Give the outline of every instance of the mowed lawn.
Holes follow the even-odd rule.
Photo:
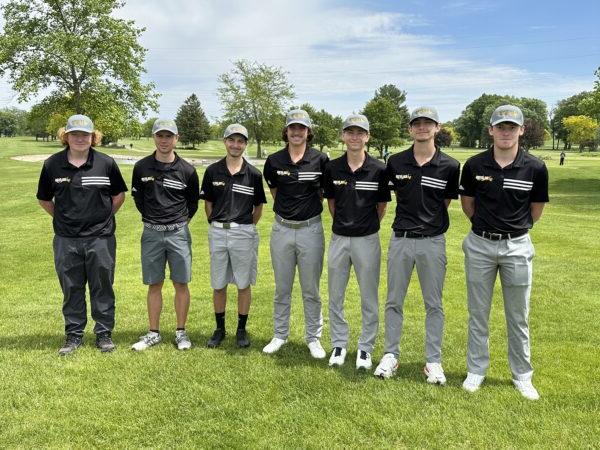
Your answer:
[[[303,341],[303,316],[298,284],[294,292],[290,340],[277,355],[265,356],[260,351],[272,336],[272,299],[274,287],[268,244],[273,215],[271,198],[259,226],[261,240],[259,270],[248,326],[253,345],[248,350],[238,350],[234,342],[237,317],[235,290],[231,288],[227,313],[228,338],[222,347],[211,351],[203,346],[214,329],[207,243],[207,226],[202,205],[192,224],[194,259],[191,308],[188,329],[196,346],[189,352],[178,352],[172,344],[175,324],[171,288],[167,286],[161,325],[164,343],[140,354],[128,349],[147,328],[145,292],[140,273],[140,218],[129,195],[117,218],[118,255],[115,288],[117,299],[116,352],[102,355],[93,347],[92,320],[88,324],[85,344],[73,357],[61,358],[56,353],[63,340],[62,298],[53,265],[51,220],[38,205],[35,195],[41,163],[13,161],[13,155],[51,153],[58,150],[57,144],[37,143],[29,138],[0,138],[0,447],[120,448],[125,447],[240,447],[309,448],[354,447],[512,448],[533,447],[571,448],[600,447],[598,366],[599,359],[598,294],[600,275],[597,266],[600,249],[600,157],[568,153],[565,167],[558,167],[558,152],[547,150],[533,152],[548,159],[551,202],[531,234],[536,248],[531,309],[532,358],[535,369],[534,381],[542,397],[537,403],[524,400],[512,386],[506,355],[506,339],[502,300],[497,288],[491,319],[491,366],[481,391],[471,395],[461,389],[465,366],[467,312],[461,243],[469,228],[457,200],[450,205],[451,227],[447,235],[448,270],[444,300],[446,319],[443,362],[449,382],[445,388],[427,385],[421,371],[424,363],[424,310],[416,277],[407,296],[398,376],[385,382],[354,368],[360,321],[358,290],[353,276],[347,293],[346,312],[352,330],[346,365],[340,369],[327,368],[327,360],[313,361]],[[383,307],[385,299],[385,258],[394,208],[391,203],[380,234],[384,256],[380,294],[381,328],[373,360],[377,364],[383,352]],[[325,268],[321,286],[325,324],[322,342],[329,354],[330,348],[327,314],[327,277]],[[191,153],[196,157],[216,157],[223,154],[222,143],[212,142]],[[143,155],[151,147],[151,141],[134,141],[134,150],[118,153]],[[462,162],[475,151],[449,150]],[[133,166],[124,164],[120,166],[129,186]],[[330,235],[331,217],[324,213],[327,243]]]

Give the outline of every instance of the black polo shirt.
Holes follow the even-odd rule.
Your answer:
[[[175,160],[170,163],[162,163],[155,158],[156,151],[135,163],[132,178],[132,193],[137,209],[141,213],[143,222],[162,225],[185,222],[191,219],[198,209],[199,195],[199,181],[197,173],[194,167],[175,153]]]
[[[392,228],[396,231],[408,231],[429,236],[435,236],[446,232],[449,226],[449,218],[445,200],[458,198],[458,187],[460,168],[460,163],[437,148],[435,153],[431,160],[422,166],[415,161],[413,146],[408,149],[388,158],[386,173],[396,194],[397,203],[395,219]]]
[[[115,219],[112,210],[112,197],[127,191],[127,186],[114,159],[90,147],[87,160],[82,166],[77,167],[69,163],[67,153],[69,147],[51,156],[44,162],[38,183],[37,198],[44,201],[54,201],[54,207],[53,228],[56,235],[64,237],[86,237],[113,236],[116,226]]]
[[[460,189],[460,195],[474,197],[475,201],[475,211],[471,220],[473,230],[477,232],[511,233],[524,232],[533,226],[530,208],[530,202],[548,202],[548,172],[544,163],[540,160],[519,148],[515,161],[502,169],[493,158],[493,147],[488,150],[473,156],[465,163],[461,178]]]
[[[244,160],[240,171],[232,175],[226,165],[226,157],[212,164],[207,168],[202,181],[201,198],[213,203],[213,209],[208,221],[227,222],[233,222],[243,224],[253,224],[252,215],[254,206],[266,203],[266,199],[262,179],[262,175],[259,170]]]
[[[312,148],[307,148],[303,156],[297,163],[293,163],[287,147],[268,156],[264,166],[264,176],[269,187],[277,189],[274,205],[274,212],[283,218],[289,220],[307,220],[320,214],[323,210],[322,201],[322,178],[328,158],[324,153]]]
[[[362,166],[353,172],[348,164],[347,153],[329,162],[326,166],[324,177],[324,198],[335,199],[335,207],[332,230],[335,234],[354,237],[365,236],[375,233],[380,229],[380,223],[377,211],[377,203],[387,202],[391,200],[385,169],[385,164],[367,154]]]

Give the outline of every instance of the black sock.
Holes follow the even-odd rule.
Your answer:
[[[185,327],[180,328],[179,326],[177,329],[176,327],[176,331],[185,331]]]
[[[216,325],[217,329],[225,329],[225,312],[220,312],[222,313],[215,313]]]
[[[155,330],[151,329],[148,331],[152,332],[156,332],[155,333],[159,334],[159,330],[157,329]]]
[[[240,314],[238,314],[238,325],[237,329],[241,329],[241,330],[245,329],[247,320],[248,318],[248,314],[244,315]]]

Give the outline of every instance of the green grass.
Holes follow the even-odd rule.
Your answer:
[[[497,290],[491,320],[491,368],[482,390],[471,396],[459,388],[464,376],[467,316],[461,242],[469,227],[456,201],[450,205],[451,227],[447,235],[448,269],[444,298],[446,318],[444,365],[449,380],[446,388],[427,386],[421,373],[424,349],[424,309],[415,278],[408,293],[400,368],[396,377],[385,382],[353,369],[360,322],[358,290],[353,276],[347,294],[346,311],[351,327],[349,355],[345,368],[330,370],[325,361],[312,361],[303,342],[303,317],[298,285],[294,292],[290,342],[277,354],[267,358],[260,349],[271,339],[273,280],[268,247],[272,215],[270,202],[259,225],[261,240],[258,283],[254,290],[249,325],[253,345],[248,351],[237,350],[233,342],[236,308],[232,289],[227,314],[228,337],[222,348],[213,351],[202,347],[214,328],[208,268],[207,225],[201,210],[192,223],[194,262],[189,330],[196,347],[187,353],[177,352],[171,344],[175,324],[171,287],[166,288],[161,328],[167,342],[140,354],[127,349],[146,328],[145,289],[141,282],[139,254],[140,219],[129,197],[117,217],[118,254],[115,287],[117,299],[116,353],[104,355],[94,349],[90,321],[86,334],[86,345],[70,358],[59,358],[56,352],[62,341],[61,295],[52,262],[52,222],[36,203],[35,194],[41,164],[13,161],[11,155],[52,153],[60,148],[55,144],[37,143],[28,138],[0,139],[1,232],[0,311],[0,447],[63,447],[272,447],[276,448],[373,447],[462,447],[550,447],[567,448],[600,447],[598,414],[600,395],[596,382],[600,333],[598,326],[598,290],[600,274],[596,267],[600,246],[600,159],[569,153],[566,166],[558,167],[558,152],[544,150],[533,153],[549,157],[551,201],[532,233],[537,252],[531,307],[532,351],[536,385],[542,395],[539,402],[524,401],[511,386],[506,354],[506,338],[501,296]],[[380,293],[381,328],[374,359],[382,357],[385,273],[383,269]],[[200,157],[217,157],[224,154],[220,142],[211,142],[193,154]],[[330,350],[327,316],[327,279],[325,271],[321,288],[326,323],[322,343]],[[381,232],[384,261],[394,209],[391,204]],[[475,151],[453,149],[449,152],[462,161]],[[138,141],[133,141],[135,149],[151,151],[150,141]],[[125,178],[129,183],[132,166],[121,165]],[[332,220],[324,213],[327,241]]]

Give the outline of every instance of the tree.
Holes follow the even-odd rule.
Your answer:
[[[580,107],[581,102],[591,93],[585,91],[580,93],[559,101],[554,109],[554,113],[550,125],[551,130],[557,140],[556,147],[557,149],[560,145],[560,141],[562,141],[565,150],[571,148],[571,143],[569,139],[569,134],[563,123],[563,119],[570,116],[576,116],[584,114]]]
[[[313,139],[311,143],[323,151],[324,147],[332,148],[338,144],[340,137],[340,133],[343,121],[341,117],[332,115],[323,109],[318,111],[309,104],[306,103],[300,106],[300,109],[307,111],[311,118],[313,125]]]
[[[124,4],[119,0],[9,0],[2,8],[5,21],[3,32],[0,36],[0,76],[7,75],[13,89],[19,93],[18,100],[25,101],[41,92],[52,91],[44,100],[59,101],[61,107],[51,112],[61,114],[66,111],[87,114],[98,124],[106,114],[104,134],[116,136],[121,132],[115,122],[116,116],[135,116],[138,112],[145,113],[148,108],[157,109],[157,95],[153,91],[153,84],[143,84],[139,76],[146,71],[143,66],[146,50],[137,42],[144,29],[135,27],[134,22],[113,17],[112,13]]]
[[[534,148],[540,147],[544,144],[545,132],[545,128],[535,119],[526,119],[524,123],[524,127],[525,129],[523,134],[519,140],[519,144],[524,148],[528,150]]]
[[[210,136],[210,125],[202,108],[200,102],[195,94],[190,95],[179,109],[176,117],[176,121],[180,137],[180,141],[184,144],[191,144],[194,149],[195,145],[207,141]]]
[[[582,115],[578,116],[573,116],[567,117],[562,120],[564,126],[568,133],[570,141],[579,145],[580,150],[588,146],[591,150],[597,148],[598,142],[597,143],[598,135],[598,120]]]
[[[133,139],[140,140],[143,135],[144,130],[143,129],[143,124],[136,118],[130,118],[127,122],[125,127],[126,135]]]
[[[142,125],[142,130],[143,128],[142,134],[143,136],[148,138],[152,137],[152,130],[154,123],[158,118],[156,117],[149,117]]]
[[[277,139],[283,126],[282,115],[289,101],[294,98],[293,87],[287,80],[287,73],[280,68],[243,60],[239,60],[234,63],[233,71],[219,75],[220,85],[217,92],[225,112],[224,117],[225,121],[241,123],[246,126],[257,143],[257,157],[262,159],[262,143],[271,139]]]
[[[379,152],[379,157],[383,158],[384,152],[388,150],[390,146],[399,144],[400,140],[400,134],[401,118],[397,111],[396,105],[389,98],[379,97],[369,101],[362,112],[369,120],[371,137],[369,143],[370,146],[374,146]]]
[[[582,113],[590,117],[600,120],[600,67],[594,72],[598,79],[594,83],[594,90],[586,95],[581,101],[579,105]]]
[[[375,99],[382,98],[386,98],[394,104],[397,114],[400,120],[399,135],[402,138],[409,138],[408,128],[410,117],[408,109],[404,104],[406,100],[406,92],[401,90],[396,86],[391,84],[387,84],[380,87],[376,92],[374,97]]]
[[[449,147],[451,144],[453,139],[452,134],[449,130],[443,127],[442,127],[438,133],[436,133],[435,138],[435,144],[440,147]]]
[[[2,136],[11,137],[15,135],[17,130],[17,120],[16,116],[8,111],[4,110],[0,110],[0,137]]]

